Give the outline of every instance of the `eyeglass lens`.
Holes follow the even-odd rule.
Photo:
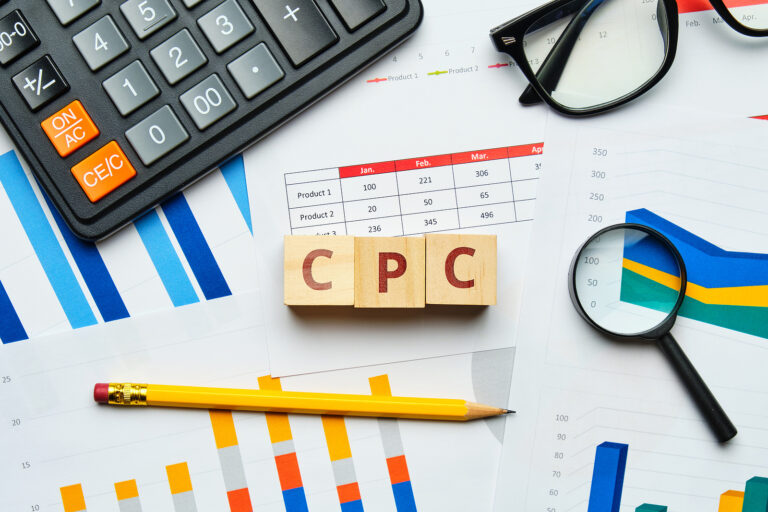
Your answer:
[[[749,28],[757,30],[763,30],[768,29],[768,3],[764,0],[724,0],[724,4],[733,17],[741,24]]]
[[[669,40],[668,24],[663,0],[575,0],[557,11],[548,13],[531,25],[523,39],[524,51],[538,82],[555,102],[569,109],[588,109],[613,102],[639,89],[658,73],[664,62]],[[734,2],[746,0],[729,0]]]

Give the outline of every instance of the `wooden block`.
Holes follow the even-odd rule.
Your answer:
[[[355,241],[355,307],[362,308],[425,308],[425,241],[423,237],[357,237]]]
[[[355,240],[353,236],[284,236],[284,304],[289,305],[354,305],[354,268]]]
[[[495,235],[427,234],[426,239],[426,303],[433,304],[490,305],[496,305],[497,277],[497,240]]]

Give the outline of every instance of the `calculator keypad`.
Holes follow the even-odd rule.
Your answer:
[[[127,131],[125,135],[144,164],[148,166],[178,147],[189,139],[188,134],[170,107],[166,105]]]
[[[252,33],[255,29],[235,0],[227,0],[207,14],[198,19],[197,23],[216,52],[220,54]]]
[[[204,80],[185,93],[181,95],[180,100],[186,110],[199,130],[204,130],[237,108],[235,102],[217,75],[214,74]]]
[[[337,41],[337,36],[313,0],[288,0],[277,2],[273,0],[252,0],[274,33],[295,66],[300,66],[319,53]]]
[[[246,98],[251,99],[284,77],[285,74],[264,43],[261,43],[230,63],[227,68]]]
[[[13,77],[13,83],[24,98],[30,109],[35,110],[56,98],[68,90],[69,86],[51,58],[47,54]]]
[[[175,11],[167,0],[129,0],[120,5],[120,9],[123,14],[140,40],[145,39],[175,19],[177,15]]]
[[[140,61],[136,60],[103,82],[104,88],[118,110],[122,116],[126,116],[133,112],[159,95],[160,91]]]
[[[190,34],[189,30],[183,29],[149,52],[170,85],[174,85],[192,73],[206,64],[208,60]]]
[[[96,71],[126,52],[130,47],[123,35],[114,22],[110,15],[102,18],[73,37],[73,41],[91,70]]]
[[[67,25],[81,16],[94,7],[100,4],[100,0],[46,0],[49,6],[57,17],[62,25]]]
[[[20,10],[15,10],[0,20],[0,65],[4,66],[27,52],[39,44],[39,40]]]

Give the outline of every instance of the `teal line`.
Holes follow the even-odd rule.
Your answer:
[[[247,186],[244,163],[242,155],[237,155],[220,166],[221,172],[252,235],[253,234],[252,221]]]
[[[165,230],[156,211],[151,210],[134,222],[136,228],[164,286],[174,306],[176,307],[199,302],[197,295]]]

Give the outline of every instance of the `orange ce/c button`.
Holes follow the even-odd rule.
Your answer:
[[[66,157],[98,136],[100,132],[79,100],[75,100],[65,107],[42,122],[41,126],[61,157]]]
[[[112,141],[72,168],[71,171],[91,202],[95,203],[134,177],[137,173],[115,140]]]

